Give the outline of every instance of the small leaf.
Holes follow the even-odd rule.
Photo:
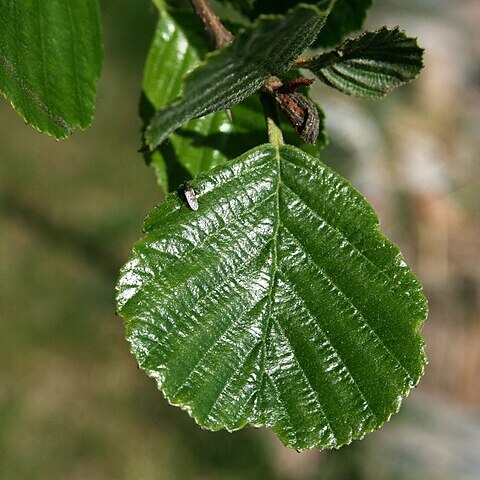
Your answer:
[[[198,200],[199,210],[191,211],[180,192],[172,194],[148,216],[144,226],[147,235],[135,245],[133,257],[123,269],[117,288],[117,309],[126,321],[126,336],[141,368],[154,378],[170,402],[185,409],[203,428],[236,430],[249,423],[256,426],[271,426],[285,444],[296,449],[338,447],[384,424],[399,407],[402,399],[423,375],[425,360],[420,328],[428,310],[420,286],[395,246],[378,231],[378,220],[372,208],[349,183],[314,158],[295,147],[264,145],[189,182]]]
[[[347,40],[344,44],[337,49],[320,55],[302,63],[302,67],[310,69],[321,81],[349,95],[366,98],[380,98],[395,88],[417,77],[423,66],[423,50],[418,45],[416,39],[408,37],[397,28],[391,29],[384,27],[374,32],[367,32],[359,37]]]
[[[143,92],[150,106],[142,105],[141,113],[146,126],[149,122],[153,112],[177,98],[180,93],[184,76],[198,64],[207,51],[207,42],[198,20],[191,11],[173,10],[171,14],[159,3],[160,16],[146,63],[143,81]],[[227,135],[233,128],[225,112],[217,112],[208,116],[189,121],[182,129],[170,137],[170,143],[145,154],[147,162],[154,167],[160,185],[167,191],[184,180],[227,160],[223,151],[228,141]],[[207,139],[213,136],[216,140],[215,146]]]
[[[329,9],[321,10],[315,6],[301,5],[284,16],[262,17],[256,24],[238,37],[232,45],[208,56],[206,62],[186,78],[183,98],[156,113],[145,135],[147,143],[152,150],[163,142],[172,132],[192,118],[200,117],[216,111],[229,109],[259,89],[270,75],[280,75],[286,72],[301,53],[314,41],[324,24]]]
[[[47,133],[59,139],[67,138],[76,127],[85,128],[91,123],[94,108],[96,81],[100,75],[102,59],[102,44],[97,0],[74,1],[70,0],[10,0],[1,2],[0,7],[0,90],[24,119],[39,131]]]

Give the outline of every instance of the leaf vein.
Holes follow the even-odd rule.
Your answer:
[[[309,211],[323,223],[327,225],[330,229],[337,233],[338,236],[350,246],[353,250],[367,261],[371,265],[377,270],[379,274],[383,276],[388,283],[390,283],[391,279],[383,269],[375,263],[354,243],[344,234],[344,232],[330,222],[316,211],[296,192],[286,183],[284,181],[283,185],[290,191],[292,195],[300,201],[302,205],[306,207]]]
[[[287,343],[292,354],[293,358],[299,369],[308,387],[313,394],[317,404],[326,422],[327,427],[330,431],[334,441],[336,443],[338,440],[334,431],[331,425],[331,422],[327,416],[325,410],[324,406],[320,400],[318,393],[313,387],[310,379],[306,372],[305,368],[300,361],[294,348],[286,332],[280,323],[277,318],[276,323],[283,337]]]
[[[352,300],[335,282],[327,273],[322,266],[315,261],[297,236],[284,224],[285,229],[299,246],[307,259],[310,261],[338,292],[352,307],[357,315],[362,319],[365,326],[367,326],[371,333],[380,343],[386,351],[391,357],[405,373],[412,384],[413,382],[411,375],[399,359],[388,347],[384,341],[374,329],[360,309],[356,306]]]
[[[196,362],[187,375],[187,376],[180,386],[176,389],[172,396],[174,399],[187,383],[191,377],[196,371],[203,361],[221,342],[226,334],[235,326],[239,324],[241,320],[248,316],[255,308],[268,298],[267,295],[256,301],[253,305],[248,305],[246,309],[240,314],[240,316],[234,319],[229,323],[227,323],[225,328],[221,331],[219,336],[215,339],[213,341]]]

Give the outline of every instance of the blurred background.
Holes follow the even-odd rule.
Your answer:
[[[385,234],[397,243],[423,283],[430,302],[430,316],[424,328],[429,362],[425,377],[394,418],[379,431],[339,451],[298,453],[284,448],[270,431],[247,428],[234,434],[202,431],[185,413],[168,405],[149,378],[138,370],[123,338],[123,321],[115,316],[113,287],[119,267],[129,256],[132,244],[141,234],[141,220],[162,197],[151,168],[146,167],[140,154],[140,123],[137,110],[143,64],[156,19],[155,11],[148,1],[101,1],[106,55],[94,124],[87,132],[75,133],[70,141],[59,143],[26,127],[6,101],[0,103],[0,479],[37,480],[283,479],[287,480],[332,479],[478,480],[480,476],[480,138],[480,2],[476,0],[382,0],[372,10],[366,26],[400,25],[426,48],[426,67],[420,79],[378,103],[349,99],[326,88],[316,87],[315,95],[326,111],[330,143],[321,158],[354,183],[378,210]]]

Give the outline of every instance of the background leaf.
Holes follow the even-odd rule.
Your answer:
[[[315,42],[313,46],[320,47],[324,47],[333,46],[339,43],[348,34],[361,28],[365,19],[367,13],[374,0],[336,0],[331,12],[327,20],[324,28]],[[261,14],[284,13],[298,4],[297,0],[257,0],[253,9],[248,5],[241,5],[241,2],[236,2],[235,7],[252,19]],[[322,5],[322,2],[317,0],[305,0],[300,3]],[[223,3],[232,4],[229,0],[223,0]]]
[[[91,123],[94,107],[96,82],[101,71],[102,55],[102,45],[97,0],[76,1],[72,0],[9,0],[0,3],[0,90],[24,119],[39,131],[47,133],[59,139],[67,138],[76,127],[85,128]]]
[[[168,142],[161,145],[153,151],[145,152],[146,162],[154,167],[159,184],[167,191],[203,171],[207,171],[214,166],[236,157],[247,150],[266,141],[267,136],[262,108],[256,96],[252,96],[232,108],[232,123],[223,110],[188,122],[171,135]],[[143,82],[143,97],[140,110],[145,126],[149,123],[154,112],[179,96],[184,77],[208,52],[208,42],[200,23],[190,9],[166,8],[162,3],[158,3],[160,16],[146,63]],[[321,133],[316,145],[312,146],[304,145],[285,121],[283,125],[287,142],[291,144],[298,145],[313,154],[317,154],[326,143],[323,112],[320,112],[321,122]]]
[[[174,131],[188,120],[232,107],[259,89],[270,75],[280,75],[286,72],[297,58],[314,40],[323,26],[328,10],[323,11],[314,6],[301,5],[284,17],[263,17],[251,30],[247,30],[235,40],[232,45],[210,55],[204,64],[187,77],[182,99],[164,108],[155,114],[146,132],[146,142],[152,149],[159,145]]]
[[[143,81],[143,91],[144,97],[141,107],[141,116],[147,126],[154,111],[178,97],[180,93],[184,75],[196,66],[207,52],[207,41],[199,21],[190,10],[173,9],[169,14],[166,8],[161,6],[159,19],[146,63]],[[167,192],[171,186],[176,186],[186,179],[225,161],[226,157],[222,151],[228,143],[228,133],[232,131],[232,126],[225,112],[217,112],[208,116],[189,121],[184,127],[170,137],[170,141],[154,151],[145,154],[148,163],[154,167],[159,183]],[[206,140],[213,136],[215,137],[215,143]]]
[[[368,11],[372,5],[373,0],[337,0],[333,9],[327,20],[326,24],[313,46],[316,47],[327,47],[334,46],[341,42],[345,36],[362,28],[365,19]]]
[[[336,49],[313,58],[301,66],[309,69],[323,82],[349,95],[367,98],[378,98],[382,97],[395,88],[415,78],[420,72],[423,67],[423,50],[418,45],[416,39],[409,37],[397,28],[391,29],[384,27],[376,31],[365,33],[359,37],[347,40],[343,45]]]
[[[242,12],[249,12],[253,10],[254,6],[256,0],[221,0],[221,3],[228,5]]]
[[[148,216],[144,226],[147,235],[136,244],[132,260],[123,268],[117,289],[118,312],[125,318],[127,338],[140,366],[156,380],[170,402],[188,411],[201,426],[211,429],[238,429],[247,424],[271,426],[286,445],[299,449],[341,446],[383,424],[399,407],[401,400],[422,376],[425,360],[420,328],[428,310],[421,288],[396,247],[380,234],[376,214],[363,198],[342,178],[314,158],[295,147],[264,145],[191,181],[201,205],[195,213],[187,207],[181,193],[172,194]]]

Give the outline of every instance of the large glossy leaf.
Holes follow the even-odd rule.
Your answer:
[[[379,233],[377,215],[357,191],[325,165],[295,147],[264,145],[190,182],[198,197],[199,210],[191,211],[181,193],[172,194],[150,214],[144,225],[146,236],[135,245],[133,257],[123,269],[117,288],[118,311],[125,318],[127,338],[139,364],[158,384],[170,402],[187,410],[200,425],[213,430],[240,428],[247,424],[272,427],[285,444],[298,449],[340,446],[382,425],[399,407],[401,400],[422,376],[425,360],[420,328],[428,310],[421,288],[396,247]]]
[[[232,45],[208,56],[206,62],[187,77],[184,88],[182,99],[162,109],[155,114],[146,132],[146,141],[152,149],[160,144],[179,127],[191,119],[230,108],[259,89],[270,75],[280,75],[286,72],[298,57],[315,39],[322,28],[329,10],[322,10],[315,6],[301,5],[284,16],[263,17],[256,24],[238,37]]]
[[[161,145],[156,149],[145,153],[146,161],[154,167],[159,184],[168,192],[171,188],[203,171],[207,171],[214,166],[236,157],[245,151],[266,141],[265,121],[259,101],[253,96],[232,108],[232,123],[223,110],[188,122],[169,137],[169,142]],[[179,96],[184,76],[207,54],[208,42],[198,20],[190,10],[174,9],[167,10],[162,2],[158,2],[160,16],[146,63],[143,82],[143,99],[141,112],[145,125],[149,123],[154,109],[158,109]],[[317,154],[326,142],[322,113],[321,134],[315,146],[301,146],[311,153]],[[302,145],[299,137],[285,124],[285,132],[288,143]]]
[[[376,31],[367,32],[361,36],[347,41],[337,49],[317,56],[303,63],[303,67],[308,68],[323,82],[347,94],[359,97],[370,98],[380,98],[395,88],[415,78],[423,67],[423,50],[418,45],[416,39],[409,37],[397,28],[391,29],[384,27]]]
[[[68,137],[76,127],[85,128],[90,124],[93,114],[95,97],[96,81],[100,73],[102,60],[102,47],[97,0],[3,0],[0,4],[0,90],[24,119],[41,132],[45,132],[59,139]]]

